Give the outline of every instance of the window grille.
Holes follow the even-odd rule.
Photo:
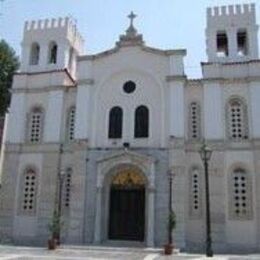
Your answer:
[[[234,99],[229,102],[228,110],[228,114],[229,138],[236,141],[248,139],[248,132],[247,115],[247,111],[246,107],[243,103],[243,102],[237,99]]]
[[[200,123],[201,125],[200,112],[200,107],[198,103],[194,102],[193,101],[190,105],[189,110],[189,137],[192,139],[199,139],[201,136],[201,128]]]
[[[190,180],[190,203],[191,201],[190,210],[190,215],[194,217],[199,217],[201,216],[202,208],[202,189],[201,176],[201,172],[196,168],[195,168],[191,171]]]
[[[74,140],[75,128],[75,121],[76,111],[75,107],[72,107],[69,111],[68,115],[68,119],[67,132],[68,141],[72,141]]]
[[[251,190],[251,184],[248,175],[244,169],[239,168],[235,170],[234,170],[232,174],[231,181],[231,202],[232,216],[236,219],[247,219],[251,216],[252,212],[251,205],[252,201]]]
[[[71,197],[70,199],[71,193],[71,183],[72,173],[72,169],[70,168],[68,168],[65,176],[63,190],[63,204],[65,208],[69,208],[70,206],[70,201]]]
[[[37,176],[34,170],[32,169],[28,169],[30,170],[27,170],[23,177],[23,190],[22,195],[23,193],[22,202],[22,212],[25,214],[31,214],[35,213],[37,197]]]
[[[30,114],[29,127],[29,141],[32,143],[37,143],[41,142],[43,127],[43,113],[41,109],[39,108],[34,108]]]

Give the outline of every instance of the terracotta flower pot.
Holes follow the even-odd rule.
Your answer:
[[[56,239],[51,238],[49,239],[48,240],[48,249],[51,250],[55,250],[57,246],[57,242]]]
[[[172,244],[167,244],[165,245],[164,246],[164,254],[167,255],[171,255],[173,252],[173,248],[174,248]]]

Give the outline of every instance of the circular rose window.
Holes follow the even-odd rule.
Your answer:
[[[124,92],[129,94],[134,92],[136,88],[136,84],[132,81],[130,81],[126,82],[123,86],[123,88]]]

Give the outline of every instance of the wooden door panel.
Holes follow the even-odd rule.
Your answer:
[[[145,195],[145,189],[130,189],[132,190],[124,189],[118,189],[112,188],[110,195],[110,205],[109,228],[109,239],[127,240],[131,240],[144,241],[144,231]]]

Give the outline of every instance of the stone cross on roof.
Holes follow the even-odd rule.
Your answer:
[[[137,15],[133,13],[133,11],[131,11],[131,13],[127,16],[130,20],[130,24],[127,30],[125,35],[121,35],[119,39],[119,42],[117,42],[117,46],[143,45],[144,43],[142,37],[142,35],[137,33],[137,31],[134,26],[133,24],[134,20],[137,16]]]
[[[133,27],[133,22],[136,17],[137,17],[137,15],[133,13],[133,11],[131,11],[131,12],[128,16],[128,17],[130,20],[130,27]]]

